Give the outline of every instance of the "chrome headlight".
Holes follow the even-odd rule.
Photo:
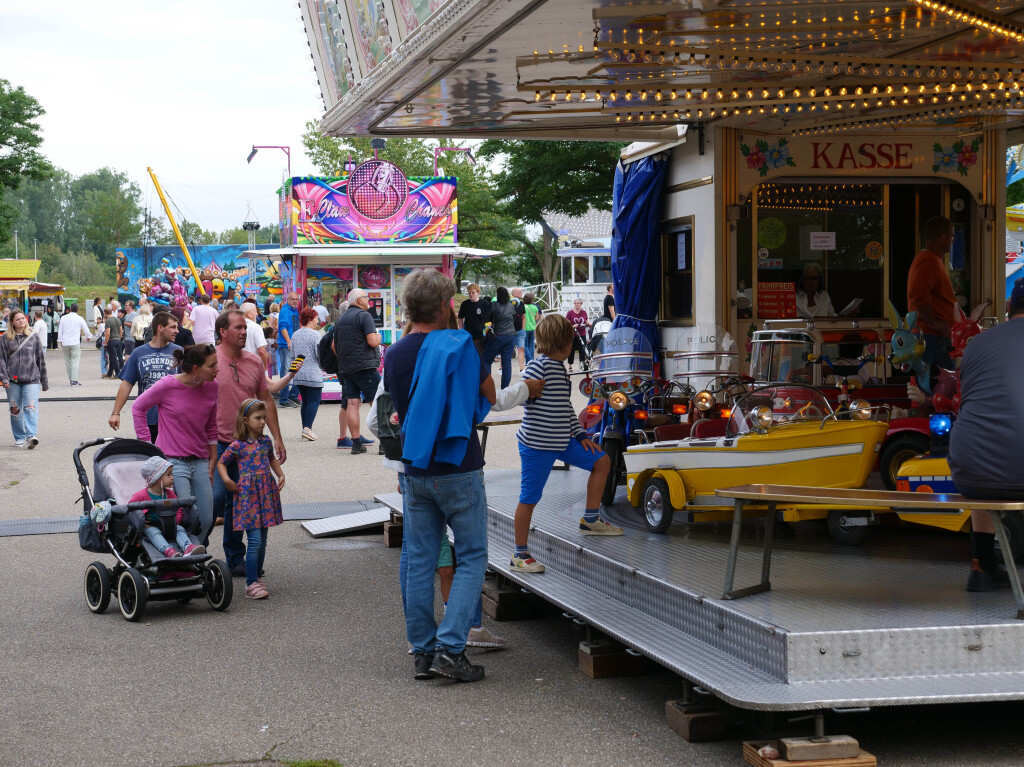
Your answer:
[[[714,396],[708,391],[704,390],[695,395],[693,402],[694,407],[702,411],[709,411],[714,405]]]
[[[858,420],[870,420],[872,415],[871,406],[867,400],[859,399],[853,401],[850,406],[852,418]]]
[[[617,411],[622,411],[629,403],[629,399],[626,394],[621,391],[616,391],[609,396],[608,401],[610,407]]]
[[[773,424],[773,412],[771,408],[765,405],[757,406],[752,412],[751,417],[752,422],[759,428],[767,428]]]

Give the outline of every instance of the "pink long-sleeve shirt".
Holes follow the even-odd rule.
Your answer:
[[[205,458],[209,456],[209,445],[217,444],[217,413],[218,383],[214,381],[195,387],[189,387],[183,384],[172,374],[157,382],[132,403],[133,421],[137,439],[144,441],[151,441],[146,419],[147,410],[155,405],[158,409],[158,433],[156,444],[168,457],[194,456]]]

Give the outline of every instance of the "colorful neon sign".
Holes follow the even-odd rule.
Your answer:
[[[377,242],[455,244],[457,240],[457,206],[456,179],[452,177],[406,177],[397,166],[382,160],[370,160],[357,167],[351,174],[338,178],[305,177],[292,179],[291,198],[291,223],[294,228],[296,244],[325,244]]]

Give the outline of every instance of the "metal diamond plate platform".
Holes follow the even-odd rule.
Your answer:
[[[390,519],[391,513],[390,509],[385,507],[379,507],[364,511],[356,511],[320,519],[305,521],[300,524],[313,538],[318,538],[342,534],[379,526]]]
[[[519,488],[519,472],[494,470],[485,474],[489,505],[489,558],[492,569],[738,707],[766,710],[808,710],[825,708],[1024,699],[1024,621],[1016,621],[1012,592],[966,593],[968,537],[909,528],[874,530],[864,547],[842,547],[828,541],[822,525],[784,526],[773,557],[772,591],[733,601],[721,601],[728,547],[729,526],[674,526],[668,535],[650,534],[621,496],[608,518],[626,527],[625,536],[609,538],[579,536],[587,474],[576,470],[552,473],[532,520],[531,553],[548,567],[545,574],[512,573],[507,567],[512,548],[512,521]],[[760,526],[755,521],[745,528],[737,582],[757,581],[760,571]],[[401,497],[390,493],[376,500],[400,510]]]

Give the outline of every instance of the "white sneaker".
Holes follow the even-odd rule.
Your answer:
[[[14,447],[23,447],[27,444],[25,440],[16,440],[14,443]]]
[[[29,436],[27,443],[27,448],[31,450],[35,448],[39,444],[39,440],[34,436]]]
[[[619,536],[623,535],[623,529],[609,524],[600,518],[596,522],[590,523],[581,518],[580,523],[580,533],[586,535],[611,536]]]
[[[466,645],[468,647],[492,649],[503,649],[506,645],[506,641],[502,638],[494,634],[484,626],[470,629]]]

